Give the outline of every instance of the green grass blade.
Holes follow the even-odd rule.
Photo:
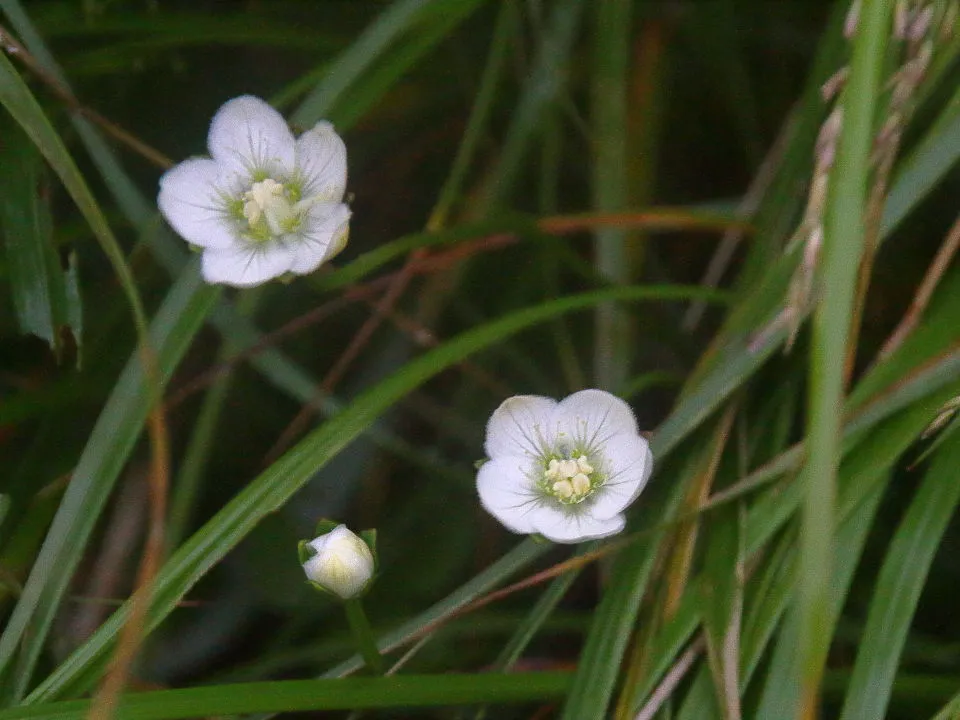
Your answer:
[[[960,715],[960,693],[956,694],[931,720],[956,720]]]
[[[572,47],[578,31],[585,3],[581,0],[558,0],[549,6],[551,11],[532,71],[523,84],[519,106],[515,112],[502,147],[500,158],[491,175],[492,181],[481,204],[485,208],[504,204],[516,186],[526,153],[532,145],[530,140],[538,130],[544,113],[562,90],[562,74],[568,63]]]
[[[127,217],[137,226],[153,216],[153,204],[146,201],[122,168],[112,148],[93,125],[79,114],[74,113],[69,116],[83,143],[97,167],[107,187]],[[18,0],[0,0],[0,7],[24,43],[46,72],[64,87],[70,89],[69,83],[34,25]]]
[[[23,647],[10,687],[19,698],[26,690],[55,613],[115,482],[142,431],[154,394],[147,386],[139,352],[134,352],[117,382],[92,432],[17,604],[0,638],[0,665],[8,666]],[[196,262],[188,268],[172,288],[154,320],[150,340],[157,353],[157,366],[161,381],[169,378],[219,295],[219,289],[202,284]]]
[[[707,646],[707,654],[718,706],[724,720],[735,720],[741,718],[740,691],[740,642],[745,576],[743,537],[744,513],[741,505],[721,509],[712,520],[705,540],[706,554],[700,587],[701,611]]]
[[[142,303],[131,272],[121,249],[78,168],[40,106],[5,54],[0,54],[0,102],[29,137],[54,170],[90,227],[113,267],[131,310],[141,343],[145,338],[147,325]]]
[[[496,94],[507,60],[510,40],[516,30],[516,6],[509,0],[503,0],[499,10],[487,59],[473,106],[449,174],[439,192],[437,201],[428,222],[428,228],[435,229],[445,226],[451,210],[462,192],[470,165],[475,159],[482,135],[488,124]]]
[[[800,700],[802,691],[798,680],[802,673],[796,646],[801,640],[799,633],[802,626],[801,607],[795,602],[788,610],[777,640],[777,644],[766,675],[767,679],[757,711],[757,717],[794,717],[793,709]],[[859,505],[846,530],[841,525],[836,534],[837,542],[844,541],[844,551],[832,565],[832,586],[829,600],[827,633],[832,637],[832,630],[846,597],[847,591],[881,498],[885,482],[875,480],[869,487],[869,493]]]
[[[960,159],[960,89],[957,89],[934,123],[917,145],[898,166],[895,180],[888,194],[881,220],[881,234],[885,235],[898,225],[942,180]]]
[[[632,51],[632,2],[628,0],[598,0],[594,3],[595,19],[594,48],[594,68],[591,90],[591,116],[594,145],[592,192],[594,209],[601,212],[622,211],[627,204],[627,99]],[[604,305],[597,308],[594,348],[594,377],[597,387],[614,392],[620,391],[630,373],[629,363],[633,332],[629,317],[617,305]],[[616,285],[630,282],[631,270],[626,231],[620,228],[599,228],[594,233],[595,260],[597,273]]]
[[[934,556],[941,543],[943,535],[960,499],[960,485],[956,472],[960,465],[960,436],[954,435],[937,454],[895,535],[880,571],[843,708],[841,720],[869,720],[885,716],[902,649]]]
[[[607,710],[613,695],[621,661],[631,637],[635,618],[656,558],[651,548],[657,545],[655,536],[652,541],[633,544],[619,555],[614,566],[613,579],[606,589],[594,616],[586,643],[578,661],[578,669],[561,716],[565,720],[601,720],[608,717]]]
[[[915,440],[943,398],[933,395],[922,400],[882,423],[846,458],[840,472],[840,502],[838,506],[838,520],[843,524],[845,516],[855,516],[877,491],[885,485],[897,460]],[[800,630],[799,608],[796,602],[791,607],[780,633],[760,702],[758,717],[766,717],[762,712],[792,716],[795,705],[800,700],[799,661],[795,650]],[[838,550],[835,556],[836,568],[832,576],[826,641],[830,641],[837,618],[846,598],[848,583],[860,553],[859,545],[851,543],[838,532]],[[771,509],[758,504],[754,509],[755,522],[764,523]],[[777,593],[791,593],[791,583],[787,582],[777,588]],[[947,388],[947,392],[955,392],[955,388]],[[748,532],[752,519],[748,517]]]
[[[349,127],[356,123],[387,94],[388,90],[396,86],[398,81],[409,75],[409,71],[431,51],[450,36],[455,28],[465,20],[483,0],[457,0],[453,2],[446,1],[442,12],[436,14],[431,23],[425,23],[407,37],[387,54],[382,61],[351,88],[348,101],[341,102],[329,113],[329,117],[338,125]]]
[[[486,674],[352,678],[245,683],[128,694],[120,701],[117,716],[126,720],[168,720],[183,718],[235,715],[259,712],[284,712],[386,708],[448,706],[483,703],[516,703],[555,700],[563,697],[570,680],[570,672],[535,672],[512,674]],[[90,702],[81,700],[39,705],[0,711],[0,720],[24,720],[35,719],[80,720],[89,716]]]
[[[62,356],[64,331],[72,335],[78,351],[81,344],[81,311],[75,262],[63,269],[54,243],[50,205],[42,180],[44,167],[41,156],[19,129],[4,119],[1,125],[4,140],[0,148],[0,222],[14,307],[19,328],[22,333],[35,335],[45,341],[58,358]]]
[[[801,626],[797,648],[802,676],[801,717],[812,717],[829,643],[830,610],[829,603],[835,547],[833,537],[837,470],[841,456],[840,441],[848,343],[860,259],[864,245],[864,218],[874,127],[886,42],[890,32],[891,0],[879,0],[862,5],[855,41],[849,79],[840,103],[844,117],[825,209],[821,273],[821,295],[814,316],[809,374],[807,453],[804,512],[800,541],[801,555]]]
[[[304,99],[290,118],[290,123],[304,127],[310,127],[319,120],[328,116],[338,101],[396,40],[405,32],[410,31],[426,8],[437,0],[402,0],[390,5],[330,66],[324,77]]]

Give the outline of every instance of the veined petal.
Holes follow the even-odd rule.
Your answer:
[[[540,501],[535,487],[528,474],[529,461],[519,457],[506,457],[487,461],[481,467],[477,476],[477,488],[482,506],[511,531],[518,533],[529,533],[533,531],[532,517]]]
[[[488,457],[493,458],[501,456],[540,457],[545,449],[553,447],[556,429],[551,420],[557,401],[546,397],[526,395],[508,398],[496,409],[488,422],[486,430],[485,450]]]
[[[609,518],[619,513],[632,503],[644,488],[651,474],[653,466],[653,457],[646,440],[638,435],[619,434],[609,439],[603,449],[605,482],[587,502],[591,503],[588,510],[591,515],[600,519]]]
[[[610,438],[620,433],[635,435],[639,432],[635,417],[628,404],[616,396],[601,390],[587,389],[573,394],[562,400],[555,411],[554,424],[563,431],[568,433],[580,443],[590,447],[600,447]]]
[[[539,513],[534,520],[535,531],[554,542],[568,544],[606,537],[621,532],[625,526],[625,518],[621,515],[616,515],[610,518],[602,519],[596,518],[588,514],[568,513],[561,510],[556,510],[548,513]]]
[[[295,141],[293,135],[282,116],[264,101],[253,96],[240,96],[225,103],[213,117],[208,136],[208,147],[214,160],[235,173],[249,175],[254,169],[260,169],[271,175],[287,175],[293,172],[295,165]]]
[[[160,190],[158,198],[158,205],[163,215],[176,232],[189,242],[200,247],[223,249],[231,247],[235,242],[235,232],[225,206],[225,202],[218,191],[218,166],[215,161],[205,158],[191,158],[180,163],[169,170],[160,178]]]
[[[318,196],[322,201],[338,203],[342,200],[347,183],[347,156],[345,144],[329,122],[322,121],[296,139],[296,173],[304,181],[304,196]]]
[[[344,241],[341,239],[348,230],[351,213],[347,205],[339,204],[331,208],[311,208],[310,215],[306,222],[299,241],[290,245],[291,263],[290,270],[296,274],[303,275],[313,272],[325,261],[331,258],[342,249]]]
[[[240,287],[252,287],[290,271],[291,258],[278,244],[267,244],[263,246],[238,245],[232,248],[223,250],[208,249],[203,253],[201,266],[203,276],[207,282],[225,284]]]

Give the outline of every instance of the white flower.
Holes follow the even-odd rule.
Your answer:
[[[303,562],[303,568],[309,580],[342,599],[349,599],[358,595],[367,585],[375,570],[375,559],[368,545],[358,536],[341,524],[325,534],[304,545],[316,554]]]
[[[604,391],[591,389],[575,393],[560,401],[538,396],[515,396],[500,404],[487,424],[485,450],[489,460],[480,467],[476,482],[482,506],[515,533],[538,533],[558,543],[574,543],[619,533],[625,526],[624,509],[632,503],[643,488],[652,470],[653,459],[647,442],[640,434],[632,411],[624,401]]]
[[[328,122],[320,122],[296,139],[279,113],[263,101],[253,96],[242,96],[226,102],[213,117],[208,136],[209,157],[190,158],[167,171],[161,178],[158,206],[172,227],[188,242],[203,249],[202,272],[206,281],[244,287],[254,286],[286,273],[308,274],[338,253],[347,242],[350,209],[342,203],[347,177],[345,145]]]

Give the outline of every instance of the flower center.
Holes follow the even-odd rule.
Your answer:
[[[254,183],[249,190],[242,195],[242,214],[249,226],[249,236],[255,240],[264,241],[296,231],[302,222],[305,211],[309,205],[309,201],[300,201],[298,189],[290,183],[284,184],[270,178]]]
[[[571,457],[552,457],[545,465],[541,485],[546,492],[564,504],[574,504],[580,502],[590,495],[600,483],[600,475],[591,464],[585,454],[575,452]]]

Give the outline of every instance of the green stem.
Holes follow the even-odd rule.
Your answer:
[[[602,0],[596,4],[596,51],[591,110],[595,151],[593,179],[593,205],[599,211],[620,211],[626,206],[627,186],[626,166],[627,124],[627,89],[630,65],[632,3],[622,0]],[[595,381],[598,387],[614,392],[620,391],[628,374],[631,329],[628,317],[623,308],[612,303],[599,305],[596,312],[596,338],[594,358]],[[595,231],[596,270],[606,279],[617,284],[628,284],[630,280],[626,233],[622,229],[611,227]]]
[[[373,674],[382,675],[384,671],[383,659],[378,650],[371,626],[361,602],[358,598],[344,600],[344,607],[350,627],[355,639],[360,653],[366,665]]]
[[[823,227],[823,256],[820,280],[822,291],[813,321],[809,372],[807,454],[804,476],[805,498],[801,537],[800,600],[803,639],[797,648],[803,693],[799,718],[815,717],[820,685],[832,633],[830,607],[836,497],[836,481],[841,452],[842,409],[846,393],[844,369],[851,342],[849,333],[857,277],[864,246],[864,221],[874,124],[892,7],[892,0],[876,0],[862,4],[848,80],[842,98],[843,123],[831,175]]]

